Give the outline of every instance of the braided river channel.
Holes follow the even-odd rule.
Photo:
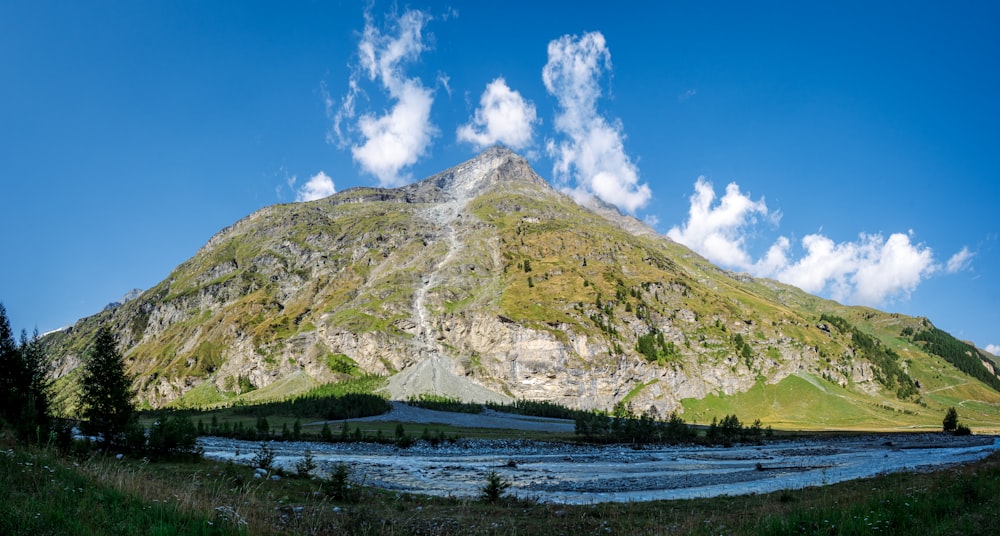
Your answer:
[[[307,449],[313,455],[319,474],[329,473],[337,463],[349,466],[353,482],[401,492],[441,496],[477,497],[489,471],[495,471],[512,484],[508,491],[519,497],[546,502],[576,504],[674,499],[760,493],[822,485],[900,471],[923,471],[978,460],[1000,449],[1000,438],[992,436],[955,437],[938,433],[849,436],[801,440],[775,440],[763,445],[738,445],[731,448],[691,446],[658,446],[634,448],[626,445],[590,446],[517,440],[459,440],[434,446],[419,440],[408,448],[368,443],[269,442],[275,453],[275,466],[292,473]],[[207,459],[251,464],[261,443],[205,436],[199,440]]]

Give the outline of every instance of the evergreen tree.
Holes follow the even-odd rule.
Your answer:
[[[82,415],[85,420],[84,429],[87,433],[98,435],[105,447],[123,445],[128,427],[134,415],[133,394],[131,387],[131,378],[126,374],[124,361],[116,346],[116,338],[108,328],[104,327],[99,330],[84,366],[81,382],[82,391],[81,395]]]
[[[20,418],[24,407],[26,374],[21,352],[17,345],[4,307],[0,303],[0,405],[0,418],[8,423],[16,423]]]
[[[20,389],[23,394],[18,426],[19,432],[23,439],[32,439],[39,442],[48,435],[49,425],[50,389],[51,385],[46,373],[47,362],[37,329],[29,340],[25,331],[21,332],[20,354],[23,371],[22,385]]]
[[[957,411],[954,407],[950,407],[947,411],[944,419],[943,420],[943,432],[955,432],[958,427],[958,416]]]

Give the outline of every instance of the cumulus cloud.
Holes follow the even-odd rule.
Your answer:
[[[988,352],[996,356],[1000,356],[1000,345],[992,344],[988,344],[985,349]]]
[[[808,235],[801,241],[806,254],[797,261],[771,273],[762,273],[814,293],[829,291],[834,300],[866,305],[877,305],[898,297],[908,297],[920,283],[937,269],[931,249],[920,244],[912,244],[909,234],[893,233],[886,239],[880,234],[862,234],[857,241],[837,243],[827,237],[816,234]]]
[[[299,188],[296,194],[296,202],[310,201],[327,197],[334,194],[336,192],[334,183],[332,179],[322,171],[320,171]],[[294,178],[289,183],[290,187],[294,185]]]
[[[537,121],[536,110],[533,103],[524,99],[520,93],[509,88],[504,78],[500,77],[488,84],[480,99],[480,105],[475,111],[471,122],[458,128],[457,133],[457,141],[470,143],[480,148],[498,143],[502,143],[514,149],[523,149],[531,144],[533,135],[533,126]]]
[[[754,260],[747,247],[747,240],[759,218],[766,218],[776,223],[781,214],[770,214],[763,198],[757,201],[741,192],[737,183],[727,185],[725,194],[717,203],[713,185],[701,177],[695,182],[695,193],[691,196],[688,219],[683,226],[673,226],[667,234],[670,238],[689,247],[713,262],[729,267],[747,271],[758,276],[774,278],[812,293],[828,293],[834,300],[867,305],[876,305],[901,297],[908,297],[921,282],[939,269],[930,248],[911,241],[911,233],[895,233],[886,238],[879,234],[860,234],[858,240],[839,243],[821,234],[809,234],[801,239],[802,254],[796,258],[792,251],[793,243],[784,236],[779,237],[759,259]],[[955,258],[969,257],[960,253]]]
[[[961,250],[950,257],[946,264],[946,271],[949,273],[956,273],[965,270],[970,266],[972,257],[976,254],[969,251],[967,247],[963,247]]]
[[[743,194],[736,183],[730,183],[726,188],[726,192],[719,203],[715,206],[716,195],[712,184],[703,177],[699,177],[695,184],[695,193],[691,196],[688,220],[683,227],[674,226],[667,233],[668,237],[693,249],[713,262],[742,269],[750,269],[753,263],[745,248],[745,237],[748,228],[752,226],[758,216],[768,216],[768,210],[764,200],[754,201],[748,196]]]
[[[651,197],[651,191],[646,183],[640,183],[638,170],[624,150],[624,128],[619,120],[608,121],[597,111],[597,102],[602,93],[600,82],[603,74],[611,71],[611,57],[603,35],[597,31],[579,37],[567,35],[548,43],[548,63],[543,68],[543,81],[548,92],[556,98],[559,106],[554,123],[555,130],[563,139],[546,141],[546,151],[555,160],[553,172],[556,181],[577,197],[595,196],[631,213],[645,205]]]
[[[333,120],[333,133],[341,147],[350,145],[353,159],[361,166],[362,170],[375,176],[382,186],[398,186],[408,179],[402,172],[423,156],[437,130],[430,120],[430,112],[434,97],[433,90],[424,86],[419,78],[406,76],[405,67],[416,60],[428,48],[424,40],[423,29],[430,16],[418,10],[407,10],[401,16],[389,18],[385,32],[376,25],[370,13],[365,14],[365,26],[358,48],[359,62],[353,69],[346,94],[341,100],[339,109],[331,113]],[[358,114],[359,98],[366,96],[363,86],[366,81],[387,95],[391,107],[380,114],[369,112]]]

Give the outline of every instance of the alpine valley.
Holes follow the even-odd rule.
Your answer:
[[[116,333],[142,407],[186,407],[290,397],[323,384],[376,375],[388,397],[401,401],[425,392],[470,401],[543,400],[583,409],[622,408],[663,418],[676,410],[689,422],[705,423],[730,412],[780,428],[939,429],[947,407],[958,407],[964,423],[979,429],[1000,429],[1000,382],[991,356],[935,328],[929,320],[839,304],[783,284],[719,269],[685,247],[597,200],[582,205],[551,187],[521,157],[498,145],[467,162],[416,183],[395,189],[353,188],[320,200],[266,207],[221,231],[155,287],[45,338],[64,411],[76,404],[71,386],[99,326],[108,324]]]

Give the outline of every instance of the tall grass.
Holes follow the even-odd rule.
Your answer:
[[[94,458],[70,464],[47,451],[14,448],[0,453],[0,534],[11,535],[76,534],[105,534],[128,535],[171,534],[197,535],[238,534],[243,532],[239,526],[218,519],[211,510],[205,511],[201,504],[202,499],[181,493],[175,487],[161,487],[157,481],[148,479],[142,466],[123,464],[117,459]]]

